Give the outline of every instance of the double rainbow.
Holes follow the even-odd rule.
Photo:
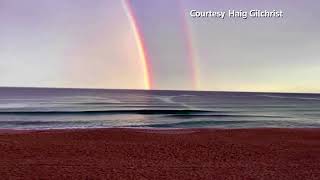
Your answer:
[[[126,13],[127,16],[131,24],[131,27],[135,38],[137,49],[138,47],[139,54],[142,64],[143,68],[144,84],[145,89],[154,89],[155,85],[154,78],[153,78],[151,62],[147,47],[146,46],[146,42],[144,38],[143,34],[141,30],[141,27],[134,11],[132,5],[129,0],[122,0],[122,4]],[[182,28],[184,35],[186,39],[187,59],[191,71],[191,75],[192,79],[191,78],[193,88],[195,91],[198,87],[197,78],[197,74],[195,66],[195,56],[192,40],[190,31],[188,27],[188,24],[183,13],[181,14],[182,22]]]

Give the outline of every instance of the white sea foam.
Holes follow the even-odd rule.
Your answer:
[[[20,108],[29,107],[30,105],[31,104],[19,103],[3,103],[5,104],[0,104],[0,109],[7,109]]]
[[[256,96],[265,97],[274,98],[285,99],[289,99],[304,100],[315,100],[320,101],[320,98],[304,97],[292,97],[286,96],[270,95],[258,95]]]
[[[187,104],[182,102],[178,102],[174,101],[174,97],[175,98],[183,96],[193,96],[195,95],[191,95],[183,94],[185,95],[169,96],[155,96],[154,98],[158,99],[164,102],[165,103],[171,104],[175,104],[179,105],[183,107],[189,108],[193,108],[193,107]]]

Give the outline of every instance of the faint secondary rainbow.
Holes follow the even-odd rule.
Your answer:
[[[178,0],[178,4],[181,15],[180,14],[182,25],[182,29],[184,33],[186,40],[187,59],[188,62],[191,69],[191,74],[193,85],[194,90],[198,90],[199,88],[198,73],[197,69],[196,54],[195,49],[193,46],[194,43],[192,38],[192,34],[190,28],[190,26],[187,20],[186,16],[184,12],[183,4],[182,4],[181,0]]]
[[[135,40],[137,44],[137,49],[138,47],[139,54],[142,64],[143,67],[144,85],[146,89],[151,89],[154,87],[152,78],[151,69],[150,65],[148,64],[149,60],[149,56],[145,46],[145,41],[142,34],[140,29],[139,28],[138,22],[132,7],[129,1],[130,0],[122,0],[122,3],[125,10],[127,16],[131,24],[132,30],[134,34]]]

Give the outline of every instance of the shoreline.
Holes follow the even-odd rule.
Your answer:
[[[120,128],[90,128],[88,129],[30,130],[8,130],[0,129],[0,175],[4,178],[33,178],[37,177],[46,179],[55,178],[89,178],[126,179],[130,178],[141,179],[251,179],[316,179],[320,177],[320,128],[264,128],[230,129],[208,128],[178,129]]]
[[[227,128],[217,127],[212,127],[188,128],[171,128],[145,127],[89,127],[90,128],[86,127],[82,128],[59,128],[37,129],[22,129],[6,128],[0,129],[0,135],[4,133],[8,133],[12,134],[17,133],[23,133],[46,132],[55,132],[82,131],[88,131],[105,130],[103,131],[112,130],[130,130],[137,131],[139,130],[148,132],[149,131],[159,131],[157,132],[166,131],[217,131],[221,131],[248,130],[295,130],[293,131],[300,130],[306,131],[311,130],[311,131],[315,130],[319,130],[320,132],[320,127],[253,127],[245,128],[239,127],[233,128],[225,127]]]

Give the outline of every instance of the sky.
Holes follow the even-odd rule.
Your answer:
[[[303,92],[313,92],[320,93],[320,26],[320,2],[312,0],[299,1],[295,0],[274,0],[266,1],[240,0],[235,2],[231,0],[123,0],[30,0],[26,1],[12,0],[0,0],[0,86],[96,88],[129,89],[162,89],[185,90],[240,91]],[[251,9],[272,10],[281,10],[285,13],[283,18],[250,18],[246,19],[236,18],[194,18],[189,15],[190,10],[199,10],[228,11],[229,9],[246,11]]]

